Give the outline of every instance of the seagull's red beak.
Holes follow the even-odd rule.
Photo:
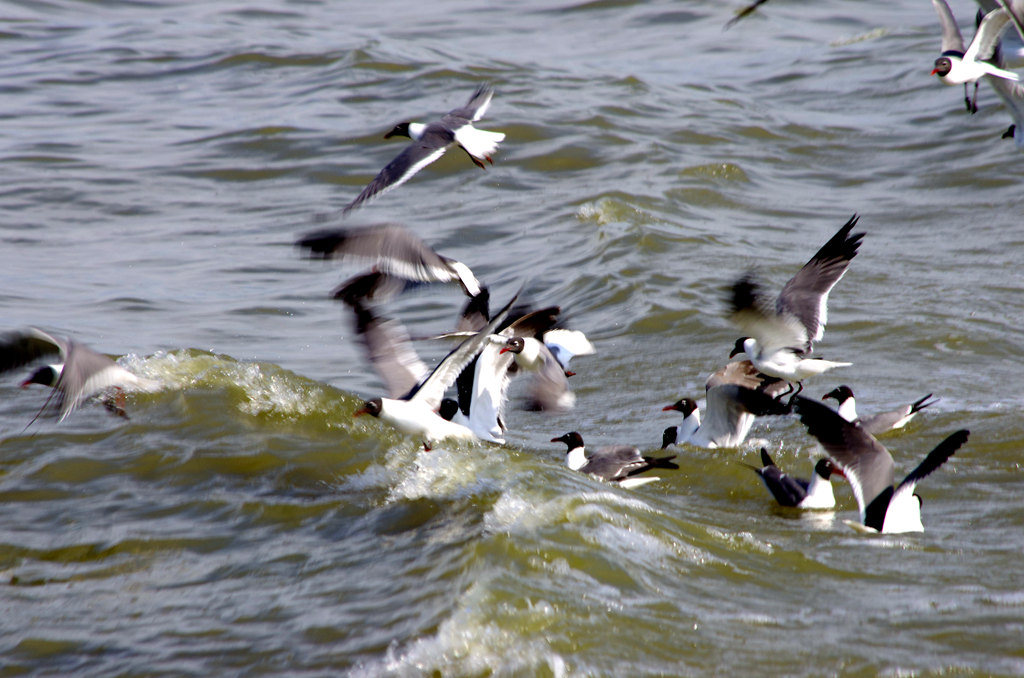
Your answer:
[[[360,409],[354,412],[353,417],[354,418],[364,415],[365,415],[369,414],[369,411],[365,408],[360,408]]]
[[[938,69],[936,68],[931,71],[930,75],[935,75],[937,73]]]
[[[512,350],[507,347],[503,347],[503,348],[499,350],[499,355],[509,351]]]
[[[25,380],[20,384],[21,388],[27,388],[30,384],[34,383],[30,378]]]

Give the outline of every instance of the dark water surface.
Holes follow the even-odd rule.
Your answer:
[[[0,3],[0,330],[35,325],[72,335],[166,385],[160,392],[129,396],[127,422],[90,403],[61,424],[45,418],[24,429],[47,398],[43,388],[20,390],[18,372],[0,379],[0,675],[823,675],[1019,675],[1024,673],[1024,495],[1021,480],[1024,399],[1017,376],[1024,346],[1022,154],[1000,135],[1011,120],[991,88],[981,88],[979,114],[967,115],[959,88],[946,88],[928,75],[939,48],[938,22],[929,2],[772,2],[726,33],[721,28],[739,2],[260,2],[31,2]],[[764,421],[741,451],[678,450],[681,471],[630,492],[565,469],[564,448],[548,439],[578,429],[593,446],[625,442],[656,450],[663,427],[677,422],[661,406],[702,392],[704,378],[724,362],[737,333],[724,316],[723,287],[752,265],[777,289],[855,211],[868,236],[835,293],[821,355],[851,360],[855,366],[807,384],[813,396],[847,382],[869,413],[935,393],[942,400],[904,432],[886,439],[900,470],[908,470],[953,429],[971,428],[970,443],[923,484],[925,534],[870,538],[843,525],[857,510],[848,486],[838,486],[839,511],[803,517],[778,509],[750,470],[761,442],[789,469],[808,474],[816,448],[797,421]],[[467,263],[502,301],[524,283],[533,302],[561,305],[572,326],[587,331],[599,353],[574,361],[577,408],[559,416],[510,409],[508,445],[443,446],[429,453],[376,421],[350,417],[360,402],[384,388],[352,342],[350,320],[328,292],[359,267],[308,262],[291,246],[297,236],[318,226],[389,221],[404,223],[443,253]],[[508,134],[487,173],[454,152],[342,222],[337,213],[402,146],[380,136],[397,121],[435,116],[461,104],[481,81],[498,92],[481,127]],[[448,329],[462,301],[457,290],[428,289],[387,307],[417,335]],[[968,34],[973,3],[952,3]],[[425,342],[419,350],[434,361],[449,347]]]

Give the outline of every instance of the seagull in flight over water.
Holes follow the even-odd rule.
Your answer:
[[[750,272],[732,285],[730,299],[731,319],[749,335],[738,339],[730,357],[744,353],[758,370],[764,374],[798,384],[797,393],[801,389],[803,380],[831,369],[852,364],[809,357],[814,343],[822,338],[827,320],[828,294],[846,272],[859,247],[864,233],[850,234],[860,218],[855,214],[786,284],[775,301],[774,308],[770,308],[753,276]]]
[[[451,145],[459,146],[479,168],[485,169],[484,161],[493,164],[491,157],[506,136],[502,133],[477,129],[471,124],[482,118],[489,107],[494,91],[489,85],[480,85],[466,104],[449,112],[439,120],[425,124],[417,122],[403,122],[396,125],[385,135],[385,139],[397,136],[408,137],[413,141],[381,171],[343,211],[344,215],[371,199],[404,183],[423,168],[440,158]]]
[[[1005,7],[994,10],[984,15],[969,46],[965,49],[962,35],[946,0],[932,0],[942,27],[941,55],[936,59],[931,74],[938,76],[942,83],[950,86],[963,84],[966,108],[971,113],[977,112],[977,99],[979,80],[986,75],[1016,82],[1020,80],[1017,74],[1002,68],[991,62],[1002,34],[1012,17]],[[967,94],[969,83],[974,83],[973,98]]]
[[[874,533],[922,532],[921,499],[914,492],[917,483],[937,469],[968,440],[969,430],[960,430],[950,435],[931,451],[921,463],[894,488],[894,462],[890,453],[857,422],[848,422],[837,412],[819,401],[797,396],[792,400],[795,410],[811,435],[817,439],[833,462],[848,480],[856,498],[860,513],[860,524],[847,523],[860,531]]]
[[[0,338],[0,373],[25,365],[37,359],[55,355],[59,356],[60,362],[39,367],[22,383],[23,388],[35,383],[52,387],[56,400],[54,404],[59,413],[59,421],[66,419],[84,400],[97,393],[114,390],[120,397],[124,390],[155,391],[161,386],[159,382],[137,376],[119,365],[110,358],[71,338],[57,337],[37,328],[28,328],[21,331],[7,333]],[[108,410],[121,416],[127,416],[120,403],[108,398],[104,403]]]

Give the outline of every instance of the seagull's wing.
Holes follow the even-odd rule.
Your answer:
[[[1016,28],[1018,34],[1023,41],[1024,39],[1024,15],[1024,4],[1020,0],[1016,0],[1016,7],[1013,1],[1001,0],[997,0],[998,4],[1006,11]]]
[[[897,493],[908,491],[912,493],[917,482],[928,476],[942,465],[961,447],[966,443],[969,437],[969,430],[960,430],[950,435],[931,451],[919,465],[904,478],[896,489]]]
[[[107,356],[97,352],[85,345],[69,340],[64,365],[57,383],[54,388],[58,393],[57,405],[60,409],[61,422],[87,398],[94,394],[109,388],[129,386],[137,382],[137,378]]]
[[[494,92],[491,86],[485,84],[479,86],[464,106],[454,109],[447,114],[446,118],[452,116],[474,122],[480,120],[486,113],[490,105]],[[444,118],[441,122],[445,122]]]
[[[985,61],[992,58],[1003,31],[1007,26],[1010,19],[1009,13],[1003,9],[997,9],[985,15],[964,55],[964,61],[970,61],[974,60]]]
[[[312,257],[327,259],[339,257],[356,257],[373,262],[377,270],[412,281],[427,283],[440,282],[459,282],[470,296],[480,293],[480,284],[469,268],[460,262],[440,255],[415,235],[401,225],[389,223],[360,228],[323,230],[307,234],[296,243],[298,247],[308,250]]]
[[[989,76],[984,78],[989,83],[1006,105],[1009,110],[1017,129],[1014,134],[1018,147],[1024,148],[1024,84],[1003,78]]]
[[[356,322],[356,333],[362,341],[368,358],[388,388],[389,395],[393,398],[400,398],[414,389],[429,372],[429,368],[418,356],[412,346],[411,341],[403,325],[396,320],[377,317],[365,306],[357,303],[353,305]]]
[[[965,49],[963,38],[955,19],[946,1],[947,0],[932,0],[935,9],[938,15],[942,29],[942,37],[941,48],[942,52],[953,51],[963,53]]]
[[[556,328],[544,332],[542,339],[544,343],[563,367],[567,368],[571,359],[578,355],[587,355],[595,353],[595,347],[582,331]]]
[[[412,141],[405,149],[383,168],[355,199],[344,208],[343,214],[347,214],[365,202],[397,187],[404,183],[426,166],[434,162],[444,154],[452,140],[438,135],[426,134],[421,139]]]
[[[591,456],[587,464],[581,470],[598,476],[608,480],[616,480],[626,477],[630,472],[648,466],[638,448],[624,445],[601,448]]]
[[[69,342],[64,339],[55,337],[37,328],[26,328],[25,330],[10,332],[0,335],[0,374],[23,366],[45,356],[59,354],[64,356]]]
[[[828,406],[816,401],[796,395],[793,399],[794,408],[811,435],[818,439],[831,459],[839,466],[850,483],[863,517],[869,504],[884,491],[891,490],[894,476],[894,462],[889,452],[857,423],[848,422]]]
[[[539,370],[531,374],[531,383],[529,393],[530,408],[545,411],[565,411],[571,409],[575,404],[575,396],[569,388],[567,379],[564,369],[545,344],[540,343],[540,348],[543,364]]]
[[[371,271],[350,278],[337,287],[332,294],[333,298],[351,305],[357,304],[365,300],[381,303],[391,299],[411,288],[422,284],[404,278],[377,271]]]
[[[761,452],[763,468],[750,467],[761,477],[764,483],[778,503],[783,506],[792,507],[796,506],[805,498],[808,482],[791,476],[781,471],[773,462],[766,450],[762,447]]]
[[[752,274],[748,273],[732,285],[730,294],[731,320],[747,335],[755,338],[758,344],[767,352],[789,348],[795,350],[803,351],[809,343],[806,327],[796,316],[789,314],[778,314],[771,309],[768,304]]]
[[[507,389],[510,381],[509,366],[513,360],[512,353],[500,353],[506,341],[499,335],[489,335],[488,340],[478,356],[465,367],[456,380],[459,408],[468,421],[467,425],[481,438],[502,443],[505,428],[503,418],[504,409],[507,401]]]
[[[490,340],[489,337],[504,319],[512,305],[518,297],[518,292],[508,304],[491,319],[489,323],[475,335],[465,340],[439,363],[430,374],[409,396],[409,400],[423,402],[434,410],[438,408],[446,390],[466,367],[481,351]]]
[[[844,275],[857,252],[864,233],[850,234],[860,218],[855,214],[801,269],[784,287],[776,301],[776,310],[781,315],[790,315],[795,317],[804,325],[809,342],[821,340],[827,320],[827,304],[829,292]]]
[[[747,436],[756,416],[779,415],[788,414],[788,408],[770,395],[762,391],[730,383],[721,383],[706,390],[706,407],[701,429],[710,441],[721,447],[733,447],[741,445]]]

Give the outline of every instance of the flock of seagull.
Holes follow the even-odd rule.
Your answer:
[[[574,356],[593,354],[596,348],[582,332],[562,326],[559,306],[536,309],[518,304],[519,292],[492,314],[489,291],[466,264],[440,254],[400,224],[379,225],[321,230],[304,235],[295,245],[311,258],[361,260],[371,267],[340,284],[332,295],[351,310],[354,330],[369,360],[387,387],[388,394],[365,401],[354,416],[371,415],[429,448],[450,440],[506,443],[505,411],[512,379],[529,379],[527,408],[562,412],[575,406],[568,365]],[[735,448],[744,444],[757,417],[796,415],[823,451],[808,481],[786,474],[762,447],[761,466],[751,466],[780,505],[802,509],[832,509],[836,505],[831,479],[839,475],[849,482],[859,507],[860,521],[850,525],[867,532],[897,533],[923,530],[917,485],[967,442],[969,431],[959,430],[945,438],[897,485],[893,457],[875,437],[903,427],[915,415],[937,401],[930,394],[900,409],[868,417],[858,416],[851,388],[839,385],[819,400],[803,396],[804,381],[852,364],[813,356],[814,344],[824,338],[829,294],[850,267],[865,234],[853,232],[859,218],[855,214],[808,260],[771,300],[754,273],[745,273],[729,286],[729,316],[743,336],[732,346],[729,362],[706,379],[703,416],[696,400],[687,397],[663,408],[680,414],[683,420],[663,432],[662,449],[683,444],[706,448]],[[0,374],[55,355],[59,361],[38,367],[21,383],[49,385],[53,390],[40,412],[52,407],[61,422],[88,397],[99,394],[108,409],[124,417],[124,391],[156,391],[162,384],[137,375],[81,343],[33,327],[0,335]],[[494,89],[482,84],[464,105],[429,123],[402,122],[384,136],[411,140],[343,210],[343,216],[402,184],[454,147],[484,170],[506,135],[473,127],[490,107]],[[947,85],[964,84],[967,110],[977,111],[977,82],[987,78],[1011,107],[1016,122],[1021,120],[1024,98],[1017,74],[1002,67],[1001,39],[1011,24],[1024,36],[1024,0],[981,0],[977,32],[966,49],[946,0],[933,0],[943,26],[942,53],[931,72]],[[447,333],[432,339],[459,343],[432,369],[418,357],[410,334],[400,322],[379,312],[384,304],[410,288],[432,284],[457,284],[468,299]],[[679,469],[672,456],[647,456],[631,445],[587,450],[579,431],[551,439],[566,444],[569,468],[630,488],[659,479],[645,473],[653,469]],[[766,1],[759,0],[737,19]],[[836,410],[822,401],[835,399]]]

